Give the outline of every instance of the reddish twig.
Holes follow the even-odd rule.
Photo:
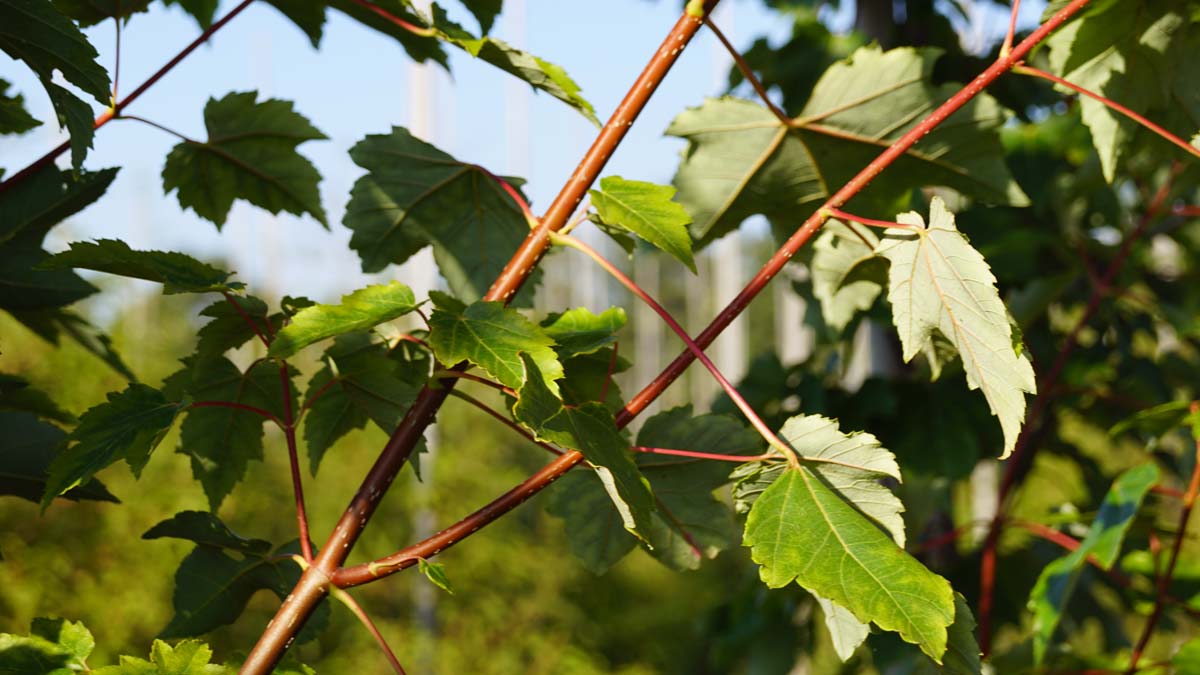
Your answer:
[[[538,227],[538,220],[532,211],[531,206],[519,190],[509,183],[508,181],[480,165],[471,165],[487,175],[517,204],[531,229]]]
[[[1172,209],[1172,215],[1184,217],[1200,217],[1200,206],[1179,206]]]
[[[766,89],[744,58],[712,20],[706,16],[704,22],[730,55],[745,79],[750,83],[762,102],[783,125],[791,127],[794,121],[775,102],[771,100]]]
[[[555,455],[563,455],[563,451],[539,440],[519,425],[481,401],[469,395],[458,390],[452,390],[451,395],[468,403],[497,420],[523,437],[530,442]]]
[[[218,30],[249,6],[254,0],[243,0],[227,14],[209,27],[126,97],[122,100],[113,102],[113,106],[94,120],[94,128],[98,129],[110,121],[138,98],[197,48],[204,43]],[[0,193],[51,163],[70,148],[70,141],[66,141],[48,153],[0,183]]]
[[[507,513],[556,480],[583,459],[579,452],[568,452],[548,464],[517,486],[446,529],[387,558],[395,567],[364,565],[337,570],[333,581],[340,587],[359,585],[415,564],[416,557],[432,557]],[[948,100],[864,169],[825,203],[822,208],[837,208],[862,189],[880,172],[930,131],[1001,75],[1050,33],[1087,4],[1090,0],[1073,0],[1022,41],[1008,57],[997,61],[963,90]],[[819,210],[790,237],[739,294],[694,341],[705,348],[733,321],[820,227],[825,218]],[[689,349],[679,356],[616,415],[617,427],[623,428],[660,395],[690,364],[694,357]],[[551,208],[564,221],[596,174],[592,172],[575,196],[561,194]],[[538,255],[518,255],[510,264],[514,272],[535,263]],[[509,293],[506,273],[493,288]],[[555,221],[544,219],[541,229],[548,232]],[[590,163],[586,160],[578,171],[583,171]],[[306,588],[318,587],[314,580]],[[536,230],[529,238],[541,236]],[[674,44],[669,38],[664,47]]]
[[[1200,150],[1157,124],[1128,108],[1097,93],[1070,82],[1060,77],[1022,63],[1015,66],[1012,72],[1033,76],[1053,82],[1099,102],[1129,118],[1164,139],[1196,157],[1200,158]]]
[[[703,351],[666,309],[631,279],[586,243],[576,238],[565,235],[557,234],[552,236],[552,241],[575,249],[585,254],[654,311],[685,344],[694,357],[704,366],[763,439],[783,456],[794,466],[798,466],[799,460],[797,453],[773,432]]]
[[[263,409],[248,405],[235,402],[211,400],[204,400],[202,401],[194,401],[187,406],[190,408],[221,407],[235,409],[245,411],[258,415],[274,423],[282,429],[286,427],[285,423],[270,412]]]
[[[236,312],[259,339],[265,347],[270,347],[270,342],[257,325],[249,315],[229,292],[223,292],[222,294],[228,303],[233,307]],[[265,323],[270,324],[269,318]]]
[[[913,229],[913,226],[906,224],[893,221],[889,221],[867,218],[851,214],[836,208],[830,208],[826,210],[829,216],[839,220],[853,222],[880,229],[891,229],[895,228],[904,229]]]
[[[499,383],[474,374],[469,373],[456,370],[440,370],[433,374],[433,378],[446,379],[444,378],[457,379],[463,379],[481,384],[513,397],[517,397],[517,392],[511,388]]]
[[[368,631],[383,652],[390,665],[397,675],[406,675],[403,667],[378,628],[358,602],[344,590],[335,587],[331,589],[332,596],[341,602],[349,609]]]
[[[434,37],[438,33],[433,28],[418,26],[395,15],[385,9],[365,0],[351,0],[356,4],[369,10],[391,23],[417,36],[424,37]]]
[[[369,471],[320,553],[278,610],[243,664],[242,675],[265,675],[273,669],[311,613],[328,592],[330,580],[346,558],[385,493],[451,391],[455,380],[440,380],[423,388]],[[702,25],[701,18],[685,11],[629,90],[542,218],[516,251],[483,299],[487,301],[507,302],[519,290],[549,246],[549,235],[563,227],[673,64]],[[567,452],[513,490],[451,530],[465,526],[470,533],[527,499],[584,458],[577,452]],[[447,530],[423,542],[417,548],[441,550],[458,539]],[[705,14],[720,0],[707,0],[701,7]]]
[[[1183,499],[1177,529],[1177,535],[1165,568],[1158,578],[1154,608],[1145,625],[1141,635],[1132,653],[1129,667],[1127,673],[1134,673],[1162,613],[1180,554],[1193,508],[1200,490],[1200,437],[1195,440],[1195,461],[1189,485]],[[1193,415],[1200,409],[1200,404],[1194,402],[1191,407]]]
[[[779,457],[774,453],[766,453],[754,456],[719,454],[685,450],[640,446],[633,446],[632,449],[637,452],[652,454],[677,456],[717,461],[744,463],[766,460]]]
[[[998,54],[1002,57],[1006,56],[1010,53],[1015,34],[1020,4],[1020,0],[1012,0],[1012,6],[1008,29],[1005,37]]]
[[[285,426],[284,431],[287,446],[301,549],[306,562],[313,561],[313,554],[306,511],[302,480],[297,449],[296,428],[293,417],[291,389],[287,363],[281,359],[279,369]]]

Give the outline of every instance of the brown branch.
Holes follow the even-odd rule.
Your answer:
[[[451,391],[455,380],[440,380],[424,387],[370,470],[311,567],[304,573],[248,656],[241,670],[243,675],[265,675],[273,669],[307,619],[328,591],[330,578],[343,563],[381,499]],[[701,18],[686,10],[654,54],[540,221],[540,225],[528,235],[485,296],[483,300],[507,302],[518,291],[548,248],[550,233],[562,228],[682,51],[703,24]],[[539,478],[533,485],[544,485],[581,460],[583,455],[574,452],[564,454],[550,465],[561,469],[560,473],[545,469],[534,475]],[[703,5],[703,13],[710,11],[720,0],[707,0]],[[539,486],[516,503],[535,493]]]
[[[771,258],[739,294],[694,341],[701,347],[707,347],[739,314],[819,228],[825,219],[825,209],[839,207],[864,188],[871,180],[921,138],[1010,68],[1051,32],[1087,4],[1090,0],[1073,0],[1020,43],[1007,58],[1000,59],[957,94],[953,96],[873,161],[815,212]],[[339,570],[334,574],[335,583],[342,587],[358,585],[414,565],[416,557],[429,558],[504,515],[550,484],[584,459],[579,452],[569,452],[552,461],[513,489],[448,528],[389,557],[394,567],[374,567],[360,566]],[[689,349],[679,356],[616,415],[616,425],[622,429],[658,397],[692,362],[694,356]]]
[[[241,0],[230,12],[207,28],[201,34],[178,53],[125,98],[115,102],[112,107],[97,117],[94,122],[94,128],[99,129],[121,113],[125,109],[197,48],[204,43],[216,32],[251,4],[254,0]],[[69,140],[0,183],[0,194],[52,162],[71,147]]]

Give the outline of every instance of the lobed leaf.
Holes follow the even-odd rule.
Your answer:
[[[66,126],[70,132],[73,168],[79,169],[92,142],[94,128],[91,108],[64,88],[53,82],[55,72],[103,105],[108,105],[111,92],[111,83],[106,70],[97,61],[98,53],[75,24],[57,10],[50,0],[8,0],[0,4],[0,49],[13,58],[24,62],[33,70],[41,81],[58,115],[60,126]]]
[[[880,260],[874,253],[879,238],[865,227],[854,228],[859,237],[852,233],[849,225],[831,219],[825,225],[813,245],[813,255],[810,267],[813,292],[820,305],[825,324],[841,332],[859,313],[869,309],[881,293],[886,277],[878,268]]]
[[[752,559],[760,565],[760,577],[771,588],[781,587],[795,580],[799,585],[848,609],[860,622],[873,622],[883,629],[898,632],[903,639],[914,644],[940,664],[947,646],[947,628],[954,620],[954,600],[950,584],[913,559],[807,466],[786,471],[757,497],[748,515],[743,544],[751,548]]]
[[[616,342],[616,334],[627,322],[625,310],[620,307],[612,307],[597,315],[585,308],[580,307],[558,314],[552,314],[542,321],[541,325],[547,335],[554,340],[556,350],[562,359],[592,354]]]
[[[323,355],[324,366],[312,377],[307,388],[304,432],[311,472],[315,475],[323,456],[335,442],[351,430],[361,428],[371,419],[384,433],[392,433],[428,378],[431,360],[428,353],[404,341],[391,348],[366,333],[351,333],[337,337]]]
[[[527,371],[533,371],[531,376],[526,378],[513,407],[514,418],[532,431],[537,438],[566,448],[575,449],[584,455],[617,511],[624,529],[645,541],[654,509],[654,498],[647,480],[639,471],[630,454],[629,444],[616,427],[612,412],[599,403],[591,402],[566,408],[549,385],[548,375],[538,373],[538,363],[531,357],[522,353],[521,358]]]
[[[580,88],[561,67],[521,50],[515,48],[500,40],[489,37],[476,37],[448,18],[444,10],[434,2],[432,6],[432,16],[428,23],[436,32],[436,37],[462,49],[472,56],[480,59],[526,82],[536,90],[542,91],[564,102],[582,114],[596,126],[601,126],[592,105],[580,95]]]
[[[125,391],[109,393],[107,401],[88,410],[80,418],[78,426],[68,435],[66,448],[52,461],[48,469],[47,487],[42,500],[43,509],[55,497],[78,485],[86,484],[96,473],[120,459],[126,460],[136,476],[140,474],[151,454],[169,430],[183,404],[167,400],[160,391],[146,385],[133,383]]]
[[[418,305],[410,288],[394,280],[389,284],[368,286],[344,296],[338,305],[315,304],[302,309],[293,316],[290,323],[277,333],[269,348],[269,355],[278,358],[287,358],[309,345],[324,339],[351,332],[365,330],[413,311]]]
[[[431,330],[428,341],[439,361],[445,364],[456,364],[465,360],[481,367],[499,382],[513,389],[519,389],[532,379],[520,355],[528,355],[535,367],[534,376],[544,380],[544,384],[556,398],[560,395],[555,381],[563,378],[563,368],[553,348],[554,340],[540,327],[516,311],[496,302],[477,302],[464,308],[435,300],[436,308],[430,318]]]
[[[91,670],[96,675],[234,675],[234,669],[210,663],[213,654],[211,648],[198,640],[184,640],[173,646],[166,642],[156,639],[153,643],[149,654],[150,660],[127,656],[121,656],[119,665],[101,667]]]
[[[406,129],[394,127],[389,135],[368,135],[349,151],[354,162],[368,171],[353,187],[343,223],[354,232],[349,245],[360,255],[364,272],[376,272],[393,263],[400,264],[428,245],[432,245],[438,268],[453,294],[471,301],[481,299],[530,230],[521,209],[483,168],[458,160],[411,135]],[[530,301],[540,273],[535,270],[517,301]]]
[[[61,269],[65,268],[88,269],[128,277],[142,279],[163,284],[163,294],[219,292],[238,292],[245,286],[241,282],[227,281],[233,274],[211,266],[183,253],[132,249],[123,240],[101,239],[94,242],[72,242],[69,249],[53,256],[42,265],[48,269]]]
[[[674,179],[679,201],[693,217],[692,235],[703,245],[728,233],[753,214],[766,215],[780,241],[789,237],[806,214],[960,88],[951,84],[933,85],[931,75],[940,50],[901,48],[885,51],[869,45],[830,67],[820,79],[800,115],[787,127],[760,104],[730,98],[712,99],[677,116],[665,133],[687,139],[688,147]],[[849,209],[859,214],[889,217],[906,203],[913,188],[942,184],[969,196],[993,203],[1023,205],[1029,202],[1006,169],[997,131],[1008,116],[994,100],[984,93],[971,101],[906,153],[850,203]]]
[[[70,622],[60,618],[48,618],[40,617],[34,619],[28,637],[0,632],[0,673],[19,675],[67,675],[74,672],[87,670],[86,660],[95,647],[94,637],[81,622]]]
[[[697,272],[692,250],[691,239],[687,229],[692,220],[685,209],[671,198],[676,192],[675,188],[642,181],[626,180],[616,175],[600,179],[600,189],[589,190],[590,200],[601,222],[609,226],[623,229],[633,233],[687,265],[693,273]]]
[[[328,228],[318,189],[320,175],[309,161],[297,152],[296,147],[305,141],[326,139],[305,117],[294,111],[292,102],[272,99],[257,102],[258,92],[230,92],[221,99],[209,99],[203,111],[209,138],[205,141],[185,141],[176,145],[168,155],[162,174],[165,193],[176,190],[180,206],[191,209],[220,228],[225,222],[235,199],[243,199],[274,214],[284,211],[298,215],[309,214]]]
[[[730,508],[713,496],[713,490],[730,481],[728,467],[725,463],[682,457],[637,453],[633,460],[651,487],[656,505],[646,537],[652,547],[649,553],[669,568],[682,571],[697,569],[705,558],[710,559],[736,542],[736,533]],[[548,511],[565,520],[568,543],[573,553],[595,574],[601,574],[635,547],[638,540],[624,530],[620,515],[596,478],[585,473],[572,472],[563,477],[552,487]],[[724,415],[693,416],[689,405],[656,414],[645,422],[638,436],[638,444],[647,447],[682,449],[719,454],[748,454],[761,452],[761,439],[732,418]]]
[[[23,96],[19,94],[11,95],[7,91],[12,84],[0,77],[0,134],[21,134],[41,125],[40,121],[31,116],[25,108]]]
[[[981,389],[992,411],[1000,421],[1005,440],[1003,459],[1013,451],[1025,414],[1025,393],[1037,393],[1033,369],[1012,326],[987,262],[955,226],[954,217],[937,196],[931,201],[929,226],[914,212],[899,215],[896,220],[910,227],[887,229],[876,252],[890,261],[888,299],[892,306],[893,320],[900,337],[905,362],[933,346],[937,334],[949,341],[961,356],[969,388]]]

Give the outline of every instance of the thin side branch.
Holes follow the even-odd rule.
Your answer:
[[[1023,64],[1019,64],[1013,68],[1013,72],[1040,78],[1053,82],[1099,102],[1111,109],[1129,118],[1150,131],[1194,156],[1200,159],[1200,150],[1152,121],[1123,105],[1062,78],[1042,70]]]
[[[285,427],[284,432],[287,444],[290,469],[300,544],[305,561],[311,563],[313,556],[303,488],[303,483],[299,463],[295,425],[292,410],[292,402],[290,382],[287,362],[281,360],[279,367],[282,403],[283,401]]]
[[[398,675],[406,675],[404,669],[378,628],[358,602],[344,590],[335,587],[331,591],[331,595],[349,609],[372,636],[383,653],[394,671]]]
[[[762,102],[776,117],[785,126],[792,126],[793,120],[775,102],[771,100],[766,89],[744,58],[712,20],[706,16],[704,22],[721,43],[732,58],[745,79],[750,83]]]

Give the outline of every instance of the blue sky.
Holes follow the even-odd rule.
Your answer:
[[[327,302],[373,279],[361,273],[356,255],[346,247],[350,232],[339,224],[350,187],[362,171],[349,160],[347,149],[364,136],[409,123],[411,62],[395,42],[331,11],[321,51],[314,50],[304,35],[266,2],[253,4],[127,110],[194,137],[204,137],[202,111],[205,100],[233,91],[258,90],[262,95],[290,100],[330,139],[300,146],[324,176],[321,191],[332,229],[328,232],[312,219],[270,214],[239,201],[222,231],[179,207],[174,195],[163,196],[159,172],[175,138],[134,121],[115,121],[99,130],[88,168],[124,167],[105,198],[53,232],[47,247],[60,249],[70,240],[108,236],[123,238],[135,247],[186,251],[199,256],[222,259],[258,292],[302,294]],[[451,154],[503,173],[527,176],[535,211],[547,204],[591,141],[596,130],[572,109],[491,67],[451,49],[451,76],[435,68],[433,142]],[[509,1],[492,34],[566,68],[605,119],[679,14],[679,3],[668,0],[608,0],[602,3],[561,0]],[[682,142],[661,135],[677,112],[721,91],[730,60],[704,31],[685,52],[604,173],[663,183],[669,182]],[[127,93],[198,34],[197,25],[181,11],[155,3],[150,13],[136,15],[123,32],[121,90]],[[777,43],[789,34],[787,20],[764,10],[759,0],[725,0],[715,19],[740,49],[765,34]],[[0,165],[11,173],[51,148],[64,136],[51,123],[23,136],[0,138]],[[35,117],[52,120],[48,101],[28,70],[0,54],[0,75],[14,82]],[[115,61],[112,22],[88,30],[104,65]],[[1004,24],[1003,13],[985,12],[985,32]],[[218,17],[235,4],[224,1]],[[844,26],[849,16],[831,17]]]

